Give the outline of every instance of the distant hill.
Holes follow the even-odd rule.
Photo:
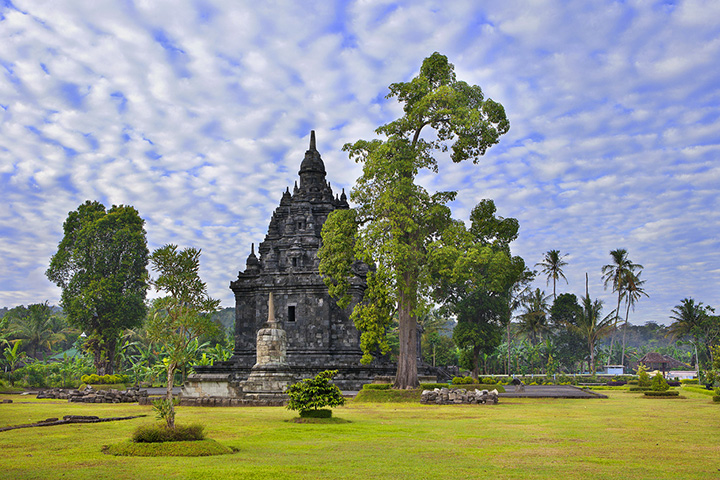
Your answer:
[[[222,324],[224,330],[231,333],[234,333],[235,311],[234,307],[227,307],[221,309],[212,316],[213,320],[218,321]]]

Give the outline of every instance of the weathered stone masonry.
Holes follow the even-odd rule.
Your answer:
[[[317,255],[321,242],[321,229],[329,214],[334,210],[349,208],[345,192],[334,194],[326,176],[324,163],[316,147],[315,133],[311,132],[310,145],[300,166],[299,177],[291,193],[289,187],[283,194],[279,205],[272,215],[265,240],[258,246],[259,259],[252,246],[245,268],[230,285],[235,295],[236,307],[234,353],[230,360],[211,367],[195,367],[198,374],[190,377],[185,394],[193,396],[234,396],[235,385],[247,379],[256,360],[256,334],[268,316],[267,301],[270,292],[274,294],[276,316],[287,336],[287,364],[297,380],[311,377],[323,370],[336,369],[340,372],[334,380],[342,389],[351,390],[359,389],[363,383],[369,383],[377,375],[394,375],[396,366],[378,361],[368,366],[361,365],[360,335],[350,318],[351,309],[362,297],[365,287],[363,269],[359,268],[351,283],[352,305],[342,310],[329,295],[318,270],[319,262]]]

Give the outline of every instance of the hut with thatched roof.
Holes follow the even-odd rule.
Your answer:
[[[661,370],[664,376],[668,370],[688,370],[692,367],[686,364],[666,355],[663,355],[657,352],[650,352],[637,362],[639,364],[643,364],[651,370]]]

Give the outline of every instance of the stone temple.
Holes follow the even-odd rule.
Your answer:
[[[195,366],[196,373],[188,378],[183,397],[242,397],[242,382],[247,380],[256,361],[256,336],[268,317],[268,298],[270,293],[274,295],[275,315],[286,335],[287,342],[286,359],[288,368],[296,380],[311,377],[324,370],[339,370],[334,382],[343,390],[357,390],[379,376],[392,377],[397,367],[381,357],[368,365],[361,365],[360,334],[349,317],[353,307],[362,297],[365,287],[363,268],[358,268],[351,284],[352,304],[343,310],[329,295],[318,270],[319,261],[317,253],[321,243],[321,229],[329,214],[336,209],[347,209],[348,205],[345,193],[333,194],[321,156],[316,147],[315,133],[311,132],[310,144],[300,165],[299,178],[292,191],[286,190],[271,218],[265,240],[257,246],[258,259],[252,246],[245,268],[230,285],[235,297],[235,345],[232,359],[208,367]]]

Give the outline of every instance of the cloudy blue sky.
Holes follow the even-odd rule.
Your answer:
[[[62,235],[62,224],[69,212],[88,199],[135,206],[144,219],[151,249],[169,242],[203,249],[201,274],[224,307],[234,305],[228,284],[244,266],[251,242],[262,242],[270,216],[287,185],[292,186],[313,128],[334,190],[350,189],[361,171],[341,150],[343,143],[374,138],[374,128],[399,116],[398,104],[384,99],[389,83],[411,79],[425,57],[438,50],[454,62],[458,78],[482,87],[486,95],[505,105],[511,130],[477,165],[441,163],[439,174],[420,179],[429,188],[459,190],[454,216],[465,219],[479,199],[494,198],[500,215],[519,218],[521,230],[513,250],[534,266],[550,248],[567,254],[567,280],[558,290],[582,294],[585,272],[589,273],[591,295],[606,299],[606,312],[614,308],[612,293],[603,289],[600,271],[614,248],[627,248],[632,260],[643,265],[649,299],[641,299],[630,321],[667,323],[671,308],[686,296],[720,308],[720,161],[720,1],[603,1],[581,2],[529,1],[240,1],[234,0],[142,1],[0,0],[0,307],[59,300],[59,290],[43,275]],[[535,285],[553,291],[541,278]]]

